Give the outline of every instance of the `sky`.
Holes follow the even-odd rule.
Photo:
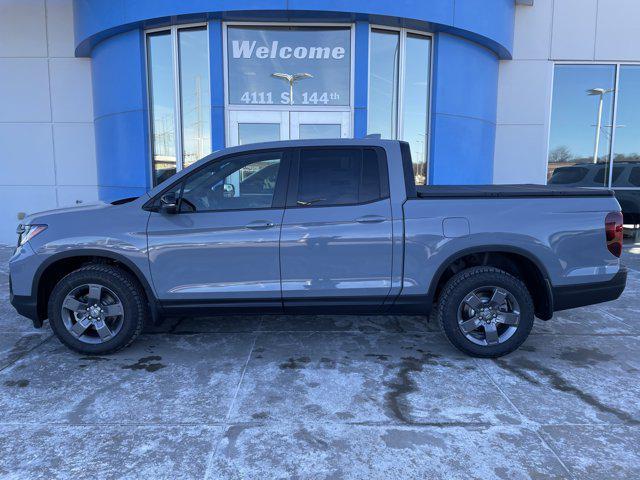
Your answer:
[[[550,151],[564,145],[577,157],[588,157],[593,156],[599,97],[586,95],[587,90],[595,88],[615,89],[615,65],[558,65],[555,70],[551,126]],[[640,66],[622,66],[618,94],[618,117],[614,153],[630,154],[640,152]],[[599,152],[600,156],[607,155],[613,115],[614,92],[605,95],[602,123],[603,127]]]

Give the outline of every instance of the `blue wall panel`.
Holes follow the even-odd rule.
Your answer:
[[[438,34],[436,43],[437,53],[434,71],[437,81],[434,87],[434,94],[437,99],[436,107],[431,110],[437,113],[444,113],[484,119],[495,123],[497,104],[496,102],[499,60],[494,53],[470,41],[446,34]]]
[[[515,0],[456,0],[454,13],[455,19],[454,26],[460,29],[472,32],[477,35],[491,38],[500,44],[506,46],[510,49],[513,42],[515,7]]]
[[[92,59],[92,78],[94,94],[94,114],[96,118],[113,113],[146,108],[146,98],[145,71],[143,62],[144,47],[139,29],[117,35],[97,45],[93,52]]]
[[[434,140],[432,145],[430,171],[430,183],[436,185],[491,184],[493,177],[493,157],[495,138],[495,124],[481,120],[441,114],[437,114],[432,117],[432,131]]]
[[[149,188],[148,173],[150,168],[146,138],[147,113],[142,110],[119,113],[102,117],[95,121],[98,178],[100,199],[108,201],[124,197],[141,195]]]
[[[367,135],[367,115],[368,93],[368,69],[369,47],[369,23],[360,21],[355,24],[355,40],[354,97],[354,129],[353,136],[358,139]]]
[[[434,45],[435,51],[434,59],[430,162],[430,183],[438,184],[492,183],[492,176],[497,100],[497,89],[499,60],[494,53],[479,45],[456,36],[445,34],[439,34]]]
[[[225,131],[226,127],[225,123],[224,104],[224,71],[222,41],[223,37],[222,22],[219,20],[211,20],[208,25],[209,37],[210,80],[211,84],[211,126],[212,130],[211,134],[212,150],[219,150],[225,147]]]
[[[111,35],[130,29],[172,22],[180,23],[217,18],[239,20],[307,20],[332,19],[338,21],[370,20],[375,22],[434,31],[448,31],[457,35],[469,38],[494,50],[503,58],[509,58],[512,46],[513,28],[514,0],[404,0],[400,1],[380,0],[150,0],[74,0],[76,51],[78,55],[89,55],[94,45]]]
[[[98,162],[98,179],[100,199],[111,200],[118,196],[138,195],[150,186],[149,172],[150,168],[146,82],[143,35],[139,30],[132,30],[115,36],[97,45],[93,52],[92,73],[94,104],[96,151]]]

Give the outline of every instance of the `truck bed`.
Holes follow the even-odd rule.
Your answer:
[[[550,185],[544,185],[527,184],[523,185],[444,185],[416,186],[417,198],[514,198],[545,197],[614,197],[614,190],[577,187],[569,187]]]

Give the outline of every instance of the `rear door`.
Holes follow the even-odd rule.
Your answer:
[[[321,148],[300,148],[292,163],[286,208],[282,224],[280,247],[282,290],[285,309],[310,305],[319,300],[339,306],[366,305],[381,305],[390,291],[392,272],[392,220],[387,167],[384,150],[379,148],[361,147]]]

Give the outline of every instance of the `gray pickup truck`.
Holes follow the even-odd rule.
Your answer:
[[[612,191],[546,186],[415,186],[409,146],[404,142],[366,139],[275,142],[237,147],[214,153],[172,177],[139,198],[30,215],[18,229],[18,246],[10,262],[11,303],[38,328],[47,317],[60,341],[82,354],[107,354],[130,344],[148,322],[160,322],[164,315],[192,313],[200,315],[235,312],[256,313],[419,314],[438,319],[452,345],[473,356],[496,357],[512,352],[526,340],[536,317],[548,321],[555,311],[617,299],[625,288],[626,270],[619,261],[622,249],[622,214]]]

